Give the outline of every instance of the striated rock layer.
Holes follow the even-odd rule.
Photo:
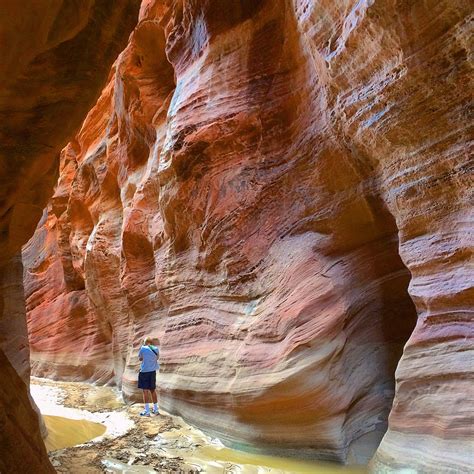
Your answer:
[[[392,1],[224,0],[212,1],[143,1],[139,24],[112,71],[109,83],[75,139],[62,152],[59,183],[32,241],[24,248],[25,284],[34,374],[66,379],[117,383],[128,398],[136,396],[137,349],[145,333],[159,334],[162,344],[162,368],[159,378],[162,406],[237,447],[360,463],[371,456],[389,426],[372,462],[374,469],[411,468],[423,471],[464,472],[472,468],[472,345],[471,208],[472,177],[468,151],[469,136],[469,7],[465,1],[396,2]]]
[[[0,24],[2,59],[0,66],[0,378],[2,382],[0,390],[0,471],[5,473],[30,472],[55,472],[49,462],[42,440],[37,416],[30,403],[28,390],[30,370],[21,256],[21,248],[31,236],[53,191],[58,174],[59,153],[78,128],[106,82],[113,61],[126,44],[127,37],[135,24],[139,5],[137,0],[87,0],[79,2],[56,0],[28,2],[12,1],[2,2]]]

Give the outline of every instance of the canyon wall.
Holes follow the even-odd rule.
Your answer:
[[[471,211],[472,171],[468,150],[472,130],[469,114],[471,60],[468,45],[470,8],[464,1],[376,1],[241,0],[143,2],[139,23],[111,72],[109,83],[73,141],[62,151],[60,178],[33,238],[23,251],[33,373],[54,378],[118,384],[127,399],[136,398],[137,350],[144,334],[160,335],[162,368],[158,379],[162,406],[235,447],[358,463],[369,459],[386,433],[372,461],[374,470],[412,468],[420,471],[467,472],[472,466],[472,340]]]
[[[0,343],[0,472],[10,473],[41,472],[55,472],[49,462],[42,440],[38,416],[32,406],[28,390],[30,371],[21,253],[21,248],[32,235],[57,181],[60,151],[75,134],[106,83],[111,66],[120,51],[125,47],[128,35],[136,23],[139,4],[136,0],[87,0],[80,2],[65,0],[43,0],[29,3],[14,1],[2,2],[0,24],[2,59],[0,68]]]

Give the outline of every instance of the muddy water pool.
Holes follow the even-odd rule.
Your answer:
[[[72,419],[58,416],[44,415],[43,418],[49,433],[45,440],[45,444],[48,451],[53,451],[82,444],[100,436],[106,432],[106,426],[100,423],[93,422],[83,419]]]

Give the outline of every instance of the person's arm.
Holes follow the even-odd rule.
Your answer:
[[[143,361],[142,348],[140,348],[138,355],[139,360],[142,361]]]

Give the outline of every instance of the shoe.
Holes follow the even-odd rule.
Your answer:
[[[153,415],[160,415],[160,414],[159,410],[155,410],[153,409],[152,411]]]
[[[151,416],[149,411],[144,411],[140,413],[140,416],[145,416],[149,417]]]

